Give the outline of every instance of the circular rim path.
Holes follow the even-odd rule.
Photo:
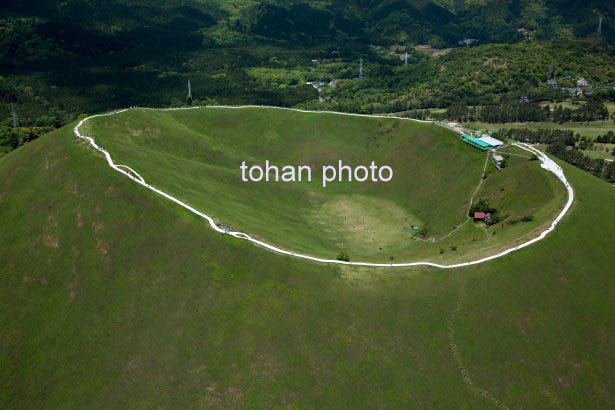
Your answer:
[[[565,206],[548,228],[535,238],[496,254],[473,261],[447,265],[426,261],[403,263],[377,263],[346,261],[334,259],[325,259],[289,251],[256,239],[243,232],[227,231],[217,226],[212,217],[203,213],[174,197],[149,184],[138,174],[126,165],[119,165],[114,163],[108,151],[98,145],[92,137],[81,135],[79,129],[84,123],[93,118],[118,114],[131,109],[124,109],[116,111],[89,116],[81,120],[73,129],[76,136],[89,142],[91,146],[104,154],[110,167],[128,177],[137,183],[163,196],[208,221],[211,227],[217,232],[230,235],[236,238],[246,240],[278,253],[316,262],[332,264],[374,267],[399,267],[428,266],[445,269],[455,268],[475,265],[499,258],[531,245],[543,239],[552,232],[571,207],[574,200],[574,190],[566,178],[562,168],[544,153],[527,144],[521,143],[514,143],[514,145],[537,156],[541,162],[541,167],[553,173],[565,186],[568,192],[568,200]],[[138,107],[140,109],[166,111],[205,108],[228,108],[232,109],[251,108],[283,109],[307,113],[321,113],[354,116],[384,118],[389,118],[427,123],[434,123],[433,121],[417,120],[400,117],[381,115],[369,115],[328,111],[314,111],[279,107],[244,105],[242,106],[225,106],[187,107],[160,109]]]

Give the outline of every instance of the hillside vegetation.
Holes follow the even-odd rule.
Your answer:
[[[565,408],[606,409],[613,402],[615,357],[610,330],[615,327],[613,258],[612,245],[615,240],[614,190],[610,185],[571,166],[563,165],[577,198],[569,216],[544,241],[489,263],[456,270],[339,268],[286,258],[213,232],[200,219],[115,172],[81,144],[73,144],[72,128],[68,127],[29,143],[0,159],[0,310],[0,407],[14,409],[236,408],[241,409],[401,408],[428,409],[495,408],[494,402],[483,396],[482,391],[509,408]],[[465,369],[472,384],[465,383],[460,369]]]
[[[134,105],[164,107],[187,104],[187,80],[192,82],[194,99],[202,103],[238,104],[243,103],[289,106],[305,105],[354,112],[376,112],[447,106],[456,101],[467,100],[467,104],[497,103],[509,93],[551,98],[556,96],[542,89],[546,80],[561,73],[575,77],[583,75],[595,82],[613,83],[611,48],[613,33],[612,6],[595,0],[576,8],[570,0],[485,1],[369,0],[307,2],[192,0],[149,1],[129,0],[99,1],[10,1],[0,7],[0,122],[10,118],[12,102],[23,126],[32,126],[42,116],[56,117],[62,125],[85,112],[97,112]],[[318,102],[318,93],[305,81],[357,79],[359,57],[365,58],[365,80],[348,82],[330,92],[333,102]],[[425,43],[437,48],[460,47],[459,41],[465,38],[475,39],[471,49],[457,49],[442,58],[432,59],[412,48]],[[404,67],[400,55],[410,51],[409,67]],[[600,35],[596,34],[600,15],[603,19]]]

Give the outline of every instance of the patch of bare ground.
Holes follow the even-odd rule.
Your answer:
[[[93,223],[92,221],[92,227],[94,231],[94,233],[96,233],[105,228],[105,226],[103,223],[94,221]]]
[[[48,223],[45,229],[43,239],[43,243],[47,246],[53,248],[59,248],[59,239],[55,236],[53,234],[58,225],[58,223],[56,219],[53,215],[49,215],[48,219]]]
[[[51,169],[57,162],[57,160],[50,160],[49,158],[49,154],[45,156],[45,158],[44,169],[47,170]]]
[[[543,387],[540,391],[541,393],[549,398],[553,404],[560,404],[563,402],[562,401],[557,394]]]
[[[213,408],[236,409],[241,407],[244,402],[243,391],[238,387],[234,386],[230,386],[225,390],[213,384],[205,388],[204,396],[202,400],[203,408]]]
[[[448,54],[450,52],[455,48],[437,49],[436,49],[427,44],[423,45],[419,45],[415,46],[416,51],[420,51],[429,55],[432,57],[437,57]]]
[[[108,253],[109,249],[109,245],[102,241],[98,238],[96,238],[97,245],[97,249],[100,254],[105,255]]]
[[[77,295],[75,289],[77,285],[77,281],[72,281],[65,284],[69,292],[68,299],[69,297],[69,301],[74,301]]]
[[[48,234],[44,236],[43,241],[46,246],[53,248],[58,248],[59,246],[59,239],[51,235]]]
[[[252,367],[252,372],[266,378],[270,378],[277,374],[279,369],[279,362],[276,357],[268,354],[263,353],[259,355],[259,359]]]
[[[137,355],[130,360],[127,365],[127,371],[132,371],[136,369],[140,366],[142,362],[142,358],[141,355]]]
[[[38,281],[39,282],[43,285],[48,285],[49,282],[47,278],[43,277],[39,278],[33,276],[25,275],[23,277],[23,282],[26,284],[32,284]]]

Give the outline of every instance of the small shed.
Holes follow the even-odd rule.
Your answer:
[[[496,154],[496,155],[493,156],[494,162],[499,165],[503,160],[504,162],[504,157]]]
[[[474,215],[474,221],[476,222],[480,222],[485,221],[491,218],[491,213],[479,212],[475,212]]]

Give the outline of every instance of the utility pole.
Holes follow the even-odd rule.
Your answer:
[[[363,70],[363,59],[361,56],[360,61],[360,66],[359,79],[362,79],[364,77]]]
[[[11,113],[13,120],[13,128],[19,128],[19,123],[17,115],[14,108],[14,104],[12,102],[11,104]]]

